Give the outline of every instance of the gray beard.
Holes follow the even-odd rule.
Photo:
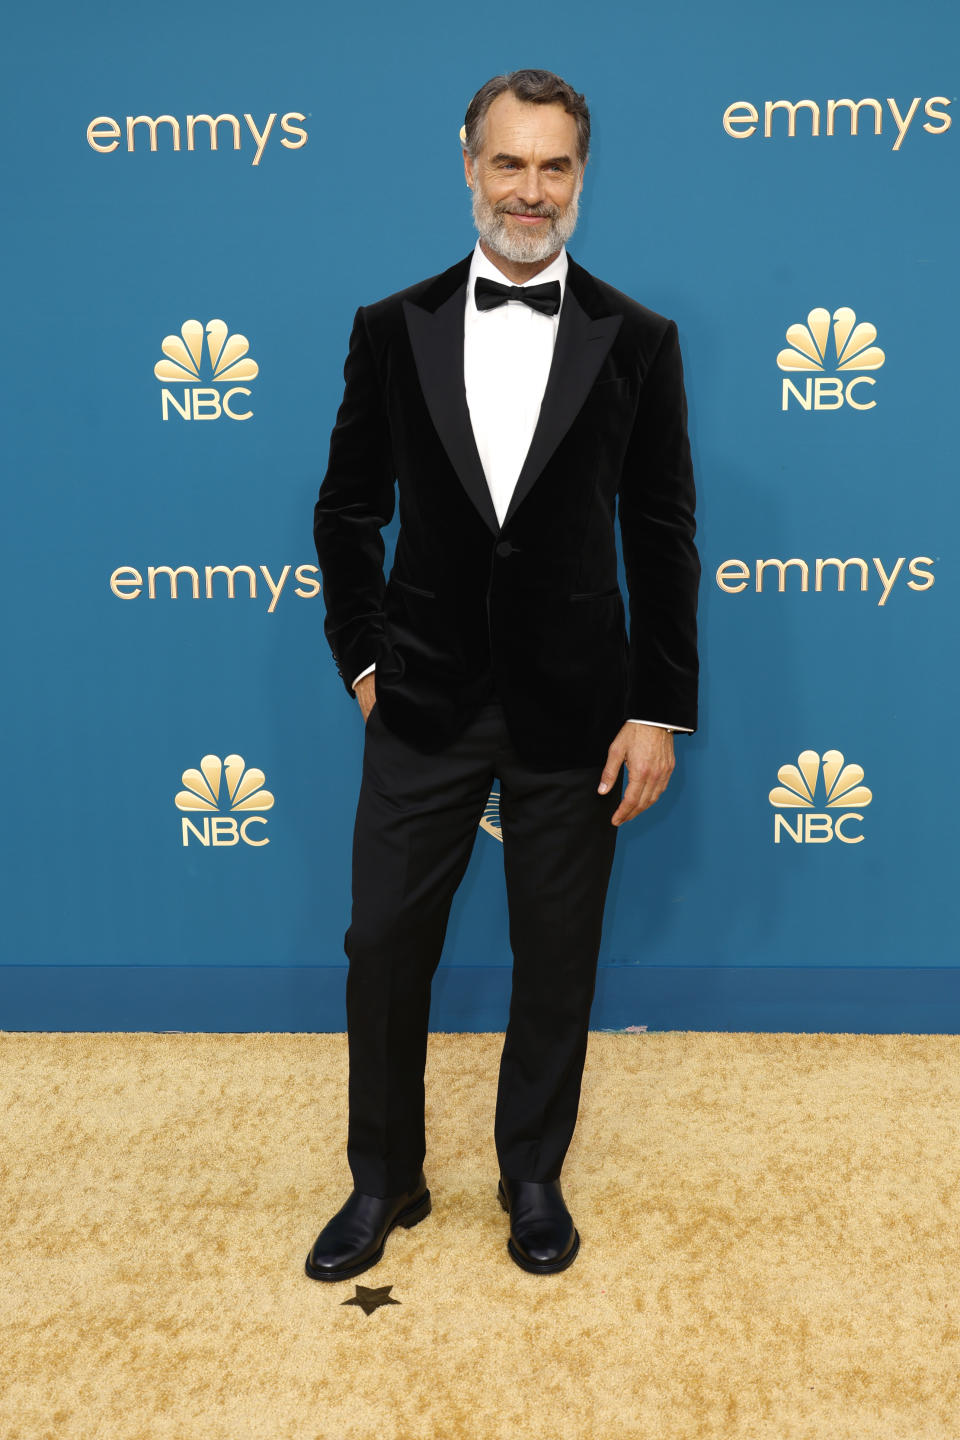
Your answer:
[[[525,213],[550,215],[550,222],[545,230],[541,227],[531,231],[524,229],[515,234],[508,230],[508,223],[504,215],[497,213],[481,192],[479,185],[475,184],[472,190],[473,221],[481,239],[496,253],[514,263],[533,263],[547,259],[569,240],[574,231],[578,216],[578,195],[576,191],[567,207],[562,211],[545,203],[530,209]]]

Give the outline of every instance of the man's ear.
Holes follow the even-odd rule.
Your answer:
[[[578,198],[582,191],[585,168],[589,160],[589,155],[583,162],[581,166],[580,181],[578,189]]]
[[[471,189],[473,185],[473,168],[469,153],[465,148],[463,148],[464,171],[467,184]]]

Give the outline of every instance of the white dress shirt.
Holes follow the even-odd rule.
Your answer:
[[[497,517],[501,526],[534,433],[552,360],[560,313],[545,315],[518,301],[509,301],[485,312],[477,309],[474,294],[475,279],[482,276],[500,283],[514,283],[487,258],[477,240],[467,280],[464,325],[464,375],[466,398],[475,440]],[[555,280],[560,283],[562,308],[568,264],[564,246],[554,260],[525,284],[539,285]],[[664,722],[635,720],[661,728],[682,729]],[[376,668],[371,664],[354,679],[353,685]]]

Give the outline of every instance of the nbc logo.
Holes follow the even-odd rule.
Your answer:
[[[250,397],[249,387],[236,382],[253,380],[259,373],[259,365],[248,355],[249,341],[241,334],[230,334],[223,320],[211,319],[205,327],[198,320],[189,319],[182,325],[180,334],[166,336],[160,346],[166,358],[155,363],[154,374],[158,380],[183,385],[181,399],[165,384],[161,392],[162,419],[167,421],[172,407],[184,420],[213,420],[224,416],[233,420],[246,420],[252,417],[252,410],[236,408],[238,396]],[[194,383],[205,380],[230,387],[222,391],[209,383],[205,385]],[[204,336],[209,360],[204,359]]]
[[[500,791],[491,789],[483,815],[479,823],[480,828],[502,843],[502,828],[500,818]]]
[[[878,370],[885,363],[885,352],[874,344],[877,337],[876,327],[866,322],[857,323],[853,309],[842,307],[832,315],[832,347],[830,312],[821,308],[810,310],[806,323],[792,324],[785,333],[789,346],[779,352],[776,363],[782,372],[806,373],[802,389],[789,378],[782,380],[782,410],[786,411],[793,399],[804,410],[837,410],[845,404],[856,410],[868,410],[875,407],[877,401],[860,399],[855,393],[860,386],[872,387],[877,383],[872,377],[861,374],[845,380],[840,373]],[[828,375],[824,373],[828,368],[839,373]]]
[[[864,821],[859,809],[866,808],[872,801],[872,792],[862,784],[865,771],[858,765],[844,763],[844,756],[836,750],[827,751],[821,756],[809,750],[799,754],[797,764],[783,765],[777,773],[780,784],[769,792],[769,803],[779,811],[783,809],[799,811],[793,826],[785,815],[777,813],[774,818],[774,842],[779,844],[784,831],[796,843],[825,843],[836,838],[847,844],[859,844],[864,838],[863,834],[849,832],[850,824]],[[843,814],[813,813],[821,773],[823,801],[826,811],[843,810]]]
[[[256,847],[266,846],[270,841],[264,834],[256,839],[251,832],[254,826],[266,826],[267,822],[259,812],[270,810],[275,803],[273,794],[264,788],[265,776],[261,770],[254,768],[247,769],[243,757],[229,754],[223,761],[215,755],[207,755],[200,761],[200,768],[183,771],[182,782],[186,788],[175,796],[175,807],[182,812],[182,844],[187,848],[192,838],[204,846],[223,847],[236,845],[241,842]],[[199,823],[187,818],[188,812],[197,815]],[[244,816],[238,823],[237,814]]]

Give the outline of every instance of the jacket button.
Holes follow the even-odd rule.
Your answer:
[[[510,542],[506,541],[500,541],[496,546],[496,552],[498,556],[504,557],[508,556],[512,553],[514,548]]]

